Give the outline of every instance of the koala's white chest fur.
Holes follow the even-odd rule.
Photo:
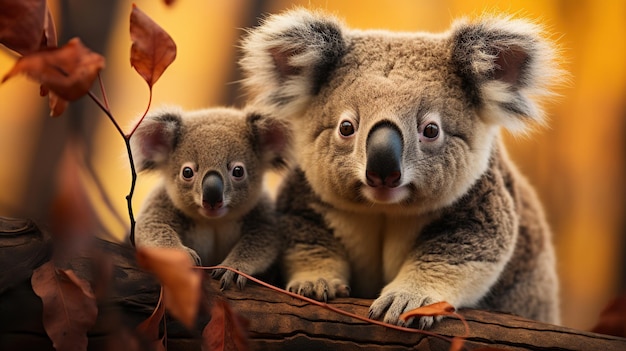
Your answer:
[[[241,231],[241,223],[237,221],[226,221],[222,223],[197,223],[190,231],[185,234],[183,241],[186,246],[193,247],[200,257],[204,266],[219,264],[223,261],[237,241],[240,237]]]
[[[353,290],[363,296],[374,297],[378,295],[382,287],[394,279],[400,269],[409,258],[411,251],[415,246],[415,242],[421,230],[433,218],[420,216],[398,216],[385,214],[355,213],[335,209],[327,210],[324,213],[325,220],[333,230],[335,235],[343,244],[347,250],[351,267],[351,281]]]

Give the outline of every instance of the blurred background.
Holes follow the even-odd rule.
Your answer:
[[[459,0],[382,2],[375,0],[343,1],[272,1],[236,0],[226,1],[178,0],[168,8],[163,1],[134,0],[138,7],[159,24],[172,36],[178,47],[177,59],[154,86],[153,107],[163,104],[177,104],[188,110],[217,105],[242,105],[244,100],[239,86],[238,53],[237,43],[245,28],[256,25],[260,16],[297,6],[325,9],[343,18],[349,26],[357,28],[379,28],[402,31],[445,31],[455,17],[480,14],[485,11],[510,13],[538,20],[548,27],[563,48],[563,65],[571,74],[570,84],[559,89],[562,97],[548,106],[549,126],[524,137],[505,136],[513,158],[537,189],[554,232],[560,277],[564,326],[588,330],[595,324],[602,307],[626,288],[625,156],[626,73],[626,2],[619,0],[592,1],[588,0],[503,1]],[[59,228],[94,231],[103,236],[123,238],[128,228],[126,200],[131,180],[124,142],[106,116],[87,97],[73,104],[60,118],[48,118],[47,99],[39,98],[39,86],[20,76],[0,85],[0,215],[35,218],[45,229]],[[49,3],[57,24],[60,46],[76,35],[91,49],[105,56],[107,64],[102,76],[111,110],[119,124],[128,132],[134,121],[146,108],[149,94],[145,82],[130,66],[129,18],[132,1],[56,0]],[[133,202],[136,214],[155,179],[140,174]],[[5,75],[18,57],[5,49],[0,51],[0,74]],[[87,198],[94,202],[100,221],[91,218]],[[267,184],[274,187],[274,177]]]

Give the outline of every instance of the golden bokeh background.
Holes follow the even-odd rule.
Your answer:
[[[625,196],[626,74],[626,2],[619,0],[594,1],[590,0],[500,1],[477,0],[403,1],[383,2],[375,0],[343,1],[232,0],[228,1],[178,0],[169,8],[160,0],[135,0],[137,6],[166,30],[178,45],[177,59],[154,86],[153,105],[176,104],[188,109],[219,105],[243,104],[242,95],[238,83],[238,41],[245,27],[255,25],[260,14],[278,12],[296,5],[324,9],[345,19],[349,26],[359,28],[380,28],[403,31],[444,31],[454,18],[487,12],[505,12],[538,20],[548,26],[563,48],[563,65],[571,74],[570,83],[558,90],[562,97],[548,106],[549,126],[524,137],[506,136],[510,151],[522,171],[538,189],[554,232],[560,276],[564,325],[586,330],[594,325],[600,311],[609,300],[622,292],[626,284]],[[57,173],[65,140],[76,134],[86,136],[91,148],[85,150],[115,210],[121,214],[121,221],[112,215],[101,199],[96,184],[84,172],[64,183],[88,189],[109,232],[121,238],[126,231],[126,195],[130,186],[130,175],[123,140],[103,113],[85,98],[74,104],[80,107],[56,119],[48,118],[47,101],[38,97],[38,85],[20,77],[0,84],[0,216],[25,215],[43,218],[54,202],[55,188],[59,176],[68,177],[68,172]],[[136,117],[145,110],[148,99],[148,87],[129,65],[130,43],[128,24],[131,1],[58,0],[49,2],[57,23],[62,45],[70,37],[79,36],[90,47],[106,57],[107,65],[102,75],[111,109],[117,121],[128,131]],[[134,199],[135,213],[154,181],[153,177],[140,175]],[[17,57],[7,50],[0,50],[0,74],[7,72]]]

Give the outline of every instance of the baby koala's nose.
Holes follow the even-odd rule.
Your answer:
[[[222,177],[216,172],[210,172],[205,175],[202,184],[202,197],[203,207],[213,209],[218,209],[222,207],[223,203],[223,197],[224,183]]]

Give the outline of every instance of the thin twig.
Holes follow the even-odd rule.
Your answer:
[[[131,223],[130,232],[129,238],[132,246],[135,247],[135,221],[134,216],[132,210],[132,198],[133,196],[137,178],[137,173],[135,167],[130,144],[130,140],[136,130],[147,114],[150,108],[152,100],[152,89],[150,86],[149,93],[149,98],[147,106],[145,111],[142,116],[133,128],[130,133],[124,136],[125,141],[130,163],[132,180],[131,181],[131,187],[129,193],[126,198],[128,206],[129,211],[129,215]]]
[[[108,101],[101,77],[101,75],[99,71],[98,74],[98,80],[101,93],[103,98],[104,105],[108,111],[110,109]]]
[[[127,136],[112,115],[109,109],[90,91],[88,93],[89,97],[93,100],[108,117],[124,140],[129,160],[131,171],[131,185],[129,193],[126,197],[130,224],[130,241],[133,247],[135,247],[135,240],[134,236],[135,228],[135,221],[132,204],[132,199],[136,183],[137,177],[136,169],[135,168],[130,145],[130,135]],[[148,107],[149,109],[150,102],[149,101]]]
[[[133,196],[137,178],[137,173],[135,167],[130,144],[130,135],[128,136],[124,136],[125,143],[129,159],[130,166],[131,170],[131,185],[129,193],[126,197],[130,221],[130,231],[129,238],[132,246],[135,247],[135,224],[136,224],[133,212],[132,201]]]
[[[128,135],[129,140],[130,139],[137,129],[147,114],[151,106],[152,98],[152,89],[150,86],[149,93],[149,99],[147,107],[142,116],[137,122]]]
[[[102,101],[90,91],[88,91],[88,95],[109,118],[114,125],[119,134],[125,139],[126,139],[125,133],[123,131],[115,119],[112,115],[109,109],[104,105]]]

